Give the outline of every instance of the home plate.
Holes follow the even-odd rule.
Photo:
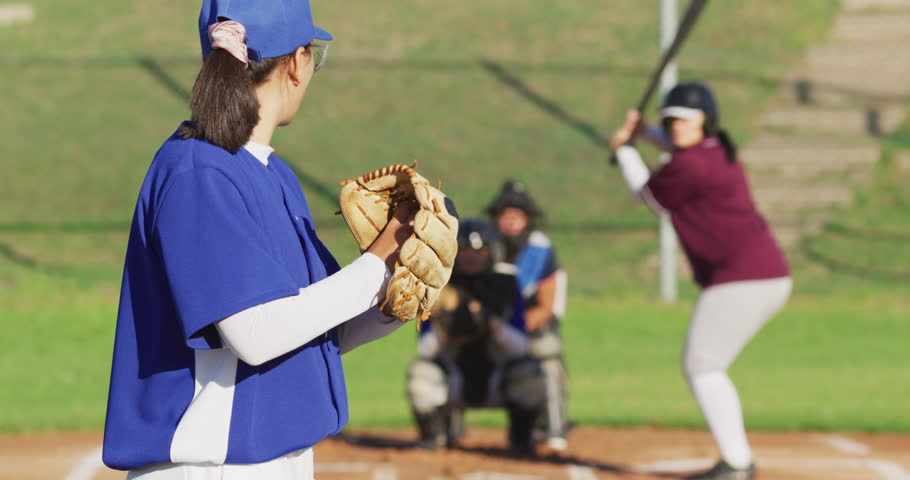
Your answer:
[[[633,465],[633,470],[643,473],[673,473],[690,471],[705,470],[714,466],[716,459],[678,459],[676,460],[666,460],[643,464]]]

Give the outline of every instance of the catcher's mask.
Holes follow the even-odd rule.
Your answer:
[[[474,217],[460,221],[457,237],[460,261],[456,256],[456,269],[465,274],[472,274],[481,273],[489,270],[495,262],[501,260],[499,236],[494,226],[488,222]]]

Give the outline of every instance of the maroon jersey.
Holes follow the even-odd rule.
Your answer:
[[[739,162],[729,163],[719,141],[713,136],[692,147],[674,151],[671,160],[651,177],[646,186],[657,203],[670,213],[672,221],[692,268],[696,283],[703,287],[736,281],[783,277],[789,274],[786,260],[770,232],[766,222],[755,207],[743,169]]]

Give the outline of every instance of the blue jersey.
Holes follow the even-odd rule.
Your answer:
[[[204,141],[179,139],[175,134],[164,143],[151,165],[141,189],[130,232],[121,290],[104,437],[103,463],[115,469],[128,470],[162,462],[185,463],[246,464],[264,462],[313,445],[326,436],[338,433],[348,420],[346,391],[335,329],[282,357],[255,367],[243,363],[221,345],[214,323],[240,311],[272,300],[297,294],[301,289],[338,271],[338,264],[316,236],[309,208],[295,175],[286,164],[272,155],[266,167],[244,148],[233,154]]]
[[[514,261],[517,271],[517,279],[520,290],[525,299],[531,299],[536,292],[538,284],[555,273],[560,269],[549,239],[540,231],[535,231],[530,234],[527,244],[519,252]]]

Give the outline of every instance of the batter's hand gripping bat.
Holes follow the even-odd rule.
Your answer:
[[[684,15],[677,28],[677,32],[670,46],[664,52],[657,68],[652,75],[648,85],[637,106],[637,111],[642,112],[647,106],[656,90],[662,75],[666,67],[674,58],[695,24],[699,16],[708,0],[692,0],[686,10]],[[610,157],[610,164],[616,164],[617,159],[614,151]],[[634,140],[634,135],[630,140]]]

